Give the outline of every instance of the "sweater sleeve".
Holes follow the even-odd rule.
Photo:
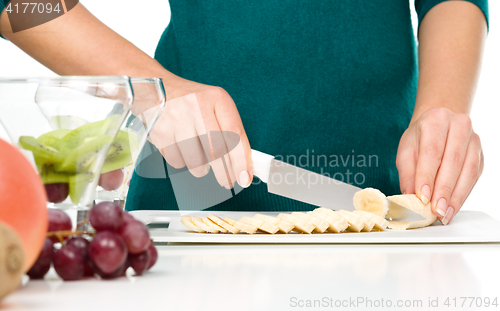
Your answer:
[[[419,26],[426,13],[436,5],[442,2],[448,1],[450,0],[415,0],[415,10],[417,11]],[[483,13],[485,17],[488,28],[489,30],[489,21],[488,4],[488,0],[463,0],[474,4],[480,8]]]

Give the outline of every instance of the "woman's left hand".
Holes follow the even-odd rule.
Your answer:
[[[445,108],[434,108],[425,112],[416,120],[412,122],[401,138],[398,149],[396,163],[399,173],[401,192],[408,194],[415,194],[425,203],[431,202],[432,210],[444,225],[448,224],[460,209],[476,183],[483,170],[484,158],[479,136],[473,131],[470,117],[466,114],[454,113]]]

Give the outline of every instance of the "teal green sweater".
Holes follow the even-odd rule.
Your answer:
[[[418,73],[417,49],[411,23],[409,2],[400,0],[268,0],[264,1],[232,0],[204,0],[192,1],[170,0],[171,20],[158,45],[155,57],[166,69],[184,78],[206,84],[223,87],[235,101],[252,148],[316,172],[329,175],[360,187],[375,187],[388,195],[400,193],[398,174],[395,164],[398,141],[409,123],[415,102]],[[260,183],[243,190],[237,187],[234,193],[220,187],[209,189],[197,187],[214,175],[197,179],[185,173],[185,169],[176,170],[169,166],[154,147],[148,144],[142,154],[131,182],[126,206],[127,210],[148,209],[190,209],[209,208],[213,210],[269,210],[276,211],[312,209],[309,205],[267,193],[267,185]],[[419,22],[431,8],[443,0],[415,0]],[[487,17],[487,0],[470,0],[478,5]]]
[[[349,182],[360,187],[374,187],[389,195],[400,193],[398,174],[395,163],[399,139],[409,124],[415,103],[418,73],[417,49],[412,27],[408,0],[365,0],[345,1],[323,0],[271,0],[258,2],[243,0],[228,1],[218,0],[188,1],[170,0],[171,20],[158,45],[155,57],[166,69],[184,78],[206,84],[223,87],[235,101],[252,148],[278,157],[293,164]],[[162,160],[161,155],[148,144],[131,182],[126,206],[127,210],[144,209],[192,209],[270,211],[309,210],[312,206],[268,193],[266,184],[260,183],[243,190],[236,188],[236,195],[222,188],[207,189],[203,180],[214,179],[212,173],[200,180],[185,173],[185,169],[175,170]],[[420,21],[429,10],[442,0],[417,0],[415,4]],[[487,0],[472,1],[487,15]]]

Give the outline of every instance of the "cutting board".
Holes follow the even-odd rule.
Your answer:
[[[461,211],[449,225],[443,226],[439,221],[428,227],[403,231],[389,230],[378,232],[303,234],[294,233],[286,234],[274,234],[258,233],[251,235],[243,233],[235,234],[219,234],[197,233],[186,228],[180,221],[181,215],[205,217],[209,212],[153,211],[134,211],[130,213],[139,220],[147,224],[156,223],[149,231],[154,242],[164,243],[169,242],[192,243],[281,243],[304,244],[318,243],[329,244],[382,244],[403,243],[420,244],[443,243],[500,243],[500,222],[483,212],[471,211]],[[222,218],[229,217],[237,220],[244,216],[252,217],[256,212],[222,212],[212,211],[212,213]],[[261,212],[261,214],[275,216],[279,213]],[[168,222],[168,228],[161,228],[161,222],[166,226]]]

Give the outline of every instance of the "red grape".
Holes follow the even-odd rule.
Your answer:
[[[47,196],[49,202],[56,203],[60,203],[64,201],[67,197],[69,193],[69,184],[67,183],[53,183],[49,184],[44,184]]]
[[[114,231],[120,227],[124,223],[123,216],[123,212],[121,208],[118,204],[111,202],[101,202],[92,207],[89,213],[89,219],[90,223],[97,231],[110,230]]]
[[[158,253],[156,247],[151,243],[148,249],[150,253],[151,257],[149,265],[147,268],[147,270],[154,266],[157,261],[158,257]]]
[[[98,233],[90,244],[89,249],[90,258],[97,268],[106,274],[114,273],[125,261],[127,257],[127,247],[120,235],[110,231],[104,231]]]
[[[80,250],[72,245],[65,245],[55,252],[53,262],[54,268],[59,276],[64,280],[76,280],[81,278],[84,276],[85,268],[85,259]]]
[[[103,189],[110,191],[115,190],[119,188],[123,182],[124,176],[122,169],[117,169],[119,170],[116,170],[101,174],[98,183]]]
[[[130,265],[134,270],[136,274],[136,275],[140,275],[145,271],[146,271],[150,263],[151,257],[150,251],[148,250],[138,254],[129,254],[128,259],[129,257]]]
[[[84,257],[87,260],[89,257],[88,251],[88,247],[90,243],[88,240],[82,237],[78,236],[79,237],[73,237],[70,239],[66,241],[66,245],[71,245],[73,246],[80,251],[80,252]]]
[[[129,213],[125,211],[123,211],[123,215],[124,223],[130,222],[131,221],[135,221],[136,219]]]
[[[50,268],[52,261],[54,252],[53,247],[53,242],[48,238],[46,238],[43,247],[39,256],[34,264],[27,273],[31,279],[39,279],[43,278]]]
[[[149,232],[146,226],[142,222],[135,220],[124,223],[117,231],[121,236],[125,242],[127,246],[129,253],[136,254],[140,253],[148,249],[151,242]]]
[[[72,225],[70,217],[64,212],[60,210],[51,208],[49,208],[48,211],[48,219],[49,221],[48,232],[59,231],[71,230],[72,229]],[[59,241],[56,237],[52,237],[51,240],[55,243],[59,242]]]
[[[95,273],[99,275],[101,278],[106,279],[111,279],[125,275],[126,271],[130,265],[128,258],[127,259],[118,269],[113,272],[109,274],[107,274],[103,272],[91,261],[90,260],[90,264]]]

